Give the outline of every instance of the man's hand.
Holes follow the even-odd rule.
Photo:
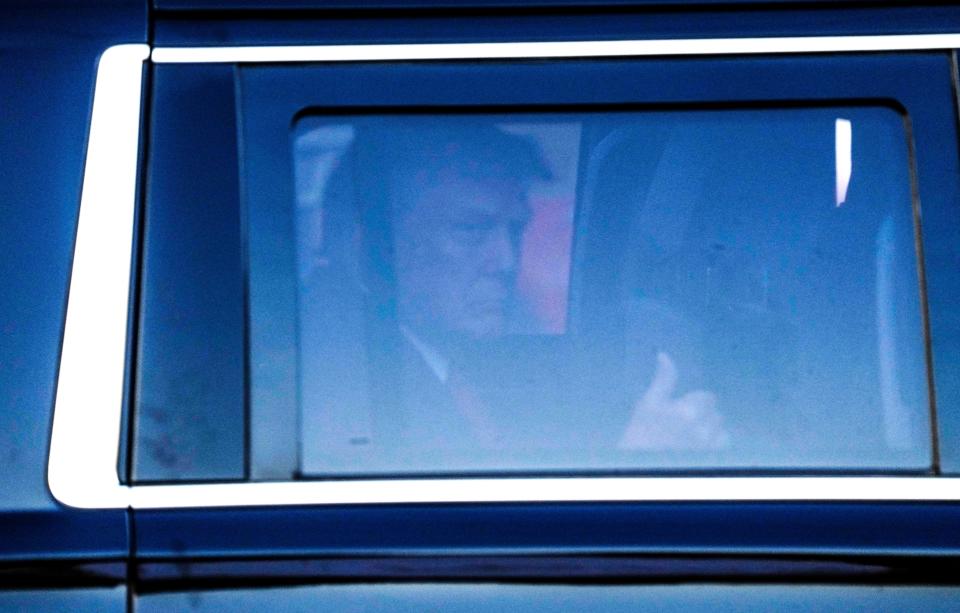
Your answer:
[[[721,449],[729,445],[729,435],[723,427],[721,415],[717,410],[717,397],[712,393],[701,390],[693,391],[679,397],[674,396],[679,373],[673,361],[666,353],[660,352],[657,356],[657,367],[650,385],[635,404],[630,421],[618,445],[619,449],[656,451],[673,450],[712,450]]]

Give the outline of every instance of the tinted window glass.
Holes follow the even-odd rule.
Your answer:
[[[155,66],[153,72],[150,154],[148,161],[141,303],[140,311],[133,478],[140,481],[172,479],[235,479],[244,477],[244,295],[233,73],[229,66],[200,65],[185,67]]]
[[[931,462],[910,169],[902,116],[889,108],[845,107],[481,115],[305,116],[295,123],[291,142],[297,201],[290,205],[296,265],[299,472],[306,476],[511,471],[642,470],[664,468],[923,468]],[[267,326],[262,310],[253,309],[252,327]],[[253,430],[270,428],[269,417],[252,421]],[[250,287],[253,302],[265,288]]]

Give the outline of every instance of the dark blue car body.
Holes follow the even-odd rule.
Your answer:
[[[125,0],[67,3],[5,2],[0,13],[0,323],[0,610],[103,610],[208,607],[342,608],[371,606],[479,610],[485,607],[636,607],[748,609],[867,606],[885,609],[960,609],[960,494],[925,500],[681,500],[425,502],[313,505],[213,505],[206,508],[73,508],[57,500],[48,488],[47,467],[98,59],[107,48],[140,43],[154,48],[762,38],[953,34],[960,31],[960,8],[948,2],[680,1],[663,0],[417,1],[294,0],[278,4],[252,0]],[[849,81],[830,84],[849,99],[873,97],[876,75],[888,69],[903,83],[927,83],[921,93],[903,93],[927,123],[916,130],[924,220],[932,362],[936,388],[938,456],[928,476],[949,479],[960,471],[960,192],[955,51],[938,49],[855,53]],[[212,171],[211,203],[235,184],[235,161],[217,146],[216,99],[209,115],[158,123],[143,104],[140,169],[163,163],[162,152],[194,147]],[[707,83],[705,96],[730,101],[743,89],[770,101],[802,95],[783,86],[777,76],[801,70],[813,92],[822,73],[808,58],[748,59],[711,83],[712,66],[690,69]],[[417,97],[416,74],[404,81],[401,61],[374,68],[385,89],[358,93],[350,104],[402,104]],[[136,291],[129,307],[126,405],[132,406],[152,355],[139,353],[137,342],[159,343],[137,324],[141,306]],[[514,97],[563,104],[569,91],[556,84],[566,75],[587,87],[600,59],[593,68],[562,64],[557,77],[511,90]],[[212,266],[226,281],[215,290],[234,297],[244,291],[242,266],[233,260]],[[498,79],[522,82],[524,74],[505,69],[459,76],[458,84],[474,78],[493,92]],[[244,363],[223,361],[213,378],[243,383]],[[133,287],[148,262],[139,230],[134,236]],[[138,193],[176,199],[178,188],[140,183]],[[163,86],[163,66],[147,66],[144,92]],[[217,244],[240,253],[240,234],[230,226]],[[219,223],[197,218],[162,220],[171,236],[185,223]],[[466,104],[468,94],[451,88],[447,104]],[[218,342],[243,344],[242,332],[227,332]],[[120,482],[128,483],[130,463],[119,467]],[[138,229],[152,213],[138,209]],[[205,271],[194,279],[199,286],[210,281]],[[821,67],[833,71],[828,53]],[[243,311],[233,313],[241,331]]]

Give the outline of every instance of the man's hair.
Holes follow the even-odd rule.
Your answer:
[[[442,173],[452,171],[464,177],[481,180],[513,180],[525,187],[535,180],[549,180],[552,176],[538,145],[532,138],[504,130],[489,121],[456,119],[441,120],[424,118],[397,122],[396,118],[366,122],[357,126],[353,143],[337,164],[324,189],[323,208],[330,227],[346,228],[356,216],[375,202],[390,198],[395,211],[404,206],[406,198],[395,197],[405,192],[414,193],[436,182]]]
[[[404,193],[413,195],[436,182],[443,171],[452,171],[466,177],[481,180],[512,180],[525,187],[535,180],[547,180],[552,176],[535,141],[529,137],[505,131],[489,121],[457,119],[447,121],[424,117],[407,119],[373,119],[358,123],[352,144],[338,162],[326,184],[323,197],[324,227],[329,258],[339,259],[337,254],[349,254],[356,224],[366,228],[365,239],[378,246],[379,229],[391,226],[390,217],[404,210],[412,199],[403,197]],[[366,259],[379,249],[368,245]],[[367,272],[368,284],[375,275]]]
[[[452,171],[472,179],[509,179],[526,185],[535,180],[548,180],[553,176],[533,138],[504,130],[489,121],[467,120],[461,117],[454,120],[441,120],[424,118],[399,120],[395,118],[364,122],[357,126],[353,142],[331,175],[324,191],[324,208],[329,221],[337,225],[337,217],[346,222],[351,209],[356,213],[405,191],[416,191],[435,182],[443,171]],[[393,201],[391,207],[403,206],[402,202]]]
[[[510,180],[525,185],[537,179],[548,180],[551,174],[535,142],[528,137],[508,132],[488,123],[465,122],[461,119],[450,125],[387,130],[370,136],[378,136],[376,147],[392,188],[404,185],[416,192],[437,182],[442,174],[450,172],[475,180]]]

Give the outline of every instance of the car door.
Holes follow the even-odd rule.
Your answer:
[[[224,12],[194,13],[160,5],[152,50],[130,49],[116,72],[129,75],[146,60],[143,81],[124,78],[122,93],[97,102],[146,101],[139,141],[118,135],[113,147],[143,152],[141,225],[135,239],[135,393],[125,416],[115,410],[96,423],[128,440],[118,485],[107,457],[85,466],[104,478],[57,494],[69,505],[133,508],[138,607],[224,608],[282,602],[288,607],[623,607],[656,602],[671,607],[807,607],[839,602],[893,608],[942,605],[953,590],[945,565],[956,554],[952,366],[957,349],[954,304],[958,190],[952,34],[919,36],[905,24],[928,24],[940,13],[915,10],[630,9],[526,12],[512,19],[486,8],[474,20],[440,10],[375,14]],[[515,151],[536,149],[549,170],[523,197],[531,210],[516,238],[491,219],[452,223],[457,245],[485,245],[523,291],[528,311],[479,344],[447,345],[405,309],[404,208],[397,193],[410,189],[414,211],[434,185],[394,181],[403,160],[429,157],[422,134],[464,132],[497,138],[502,178],[531,162]],[[486,408],[451,386],[447,394],[422,392],[470,359]],[[446,143],[435,170],[415,164],[416,172],[442,175],[461,150],[482,150],[474,136]],[[61,483],[74,483],[75,456],[50,459]],[[480,412],[502,427],[501,443],[484,444]],[[902,19],[903,33],[873,38],[863,31]],[[480,309],[487,323],[500,320],[499,298],[486,298]],[[412,402],[405,364],[425,362]],[[448,212],[484,189],[475,183],[445,206]],[[112,289],[126,308],[128,277],[118,273]],[[763,38],[745,38],[744,23],[765,24]],[[131,236],[119,235],[113,253],[127,257]],[[659,428],[686,410],[691,417],[674,428]],[[680,35],[697,23],[710,24],[701,36]],[[338,167],[352,178],[334,192]]]

